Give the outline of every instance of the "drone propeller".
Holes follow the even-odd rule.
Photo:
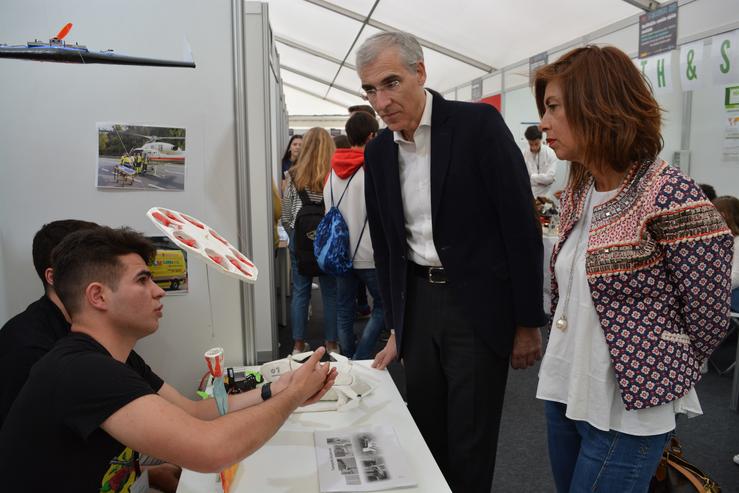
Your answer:
[[[73,25],[72,23],[68,23],[56,34],[55,39],[63,40],[67,35],[70,31],[72,29]]]

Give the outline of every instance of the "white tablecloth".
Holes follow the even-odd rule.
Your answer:
[[[232,493],[319,493],[319,487],[313,437],[313,431],[370,426],[377,424],[386,424],[394,427],[418,482],[418,487],[392,490],[384,490],[400,493],[450,493],[450,489],[434,460],[388,372],[370,369],[371,361],[354,362],[363,378],[377,387],[370,395],[365,396],[356,409],[344,412],[295,413],[291,416],[273,438],[260,449],[242,462],[232,488]],[[217,474],[203,474],[183,470],[177,493],[221,493],[220,486],[216,482]]]

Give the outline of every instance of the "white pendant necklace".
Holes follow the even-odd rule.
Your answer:
[[[574,249],[573,256],[569,272],[568,286],[561,316],[556,320],[555,327],[561,331],[565,331],[568,326],[567,315],[572,289],[572,285],[574,277],[574,271],[575,265],[578,255],[578,247],[582,243],[584,231],[588,228],[583,224],[579,232],[578,238]],[[581,213],[580,220],[582,220],[587,211],[590,206],[591,194],[593,187],[592,185],[588,190],[584,206]]]

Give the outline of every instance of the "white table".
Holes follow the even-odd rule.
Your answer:
[[[416,488],[385,490],[400,493],[447,493],[451,492],[388,372],[370,369],[371,361],[354,362],[362,378],[376,386],[372,393],[362,399],[358,408],[349,411],[333,412],[294,413],[271,440],[241,463],[231,493],[319,493],[319,486],[313,436],[313,432],[384,424],[393,425],[418,483]],[[217,474],[204,474],[183,470],[177,493],[221,493],[220,486],[216,482]]]

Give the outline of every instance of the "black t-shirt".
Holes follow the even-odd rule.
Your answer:
[[[16,399],[0,432],[0,474],[4,487],[18,486],[7,491],[68,491],[72,492],[127,491],[124,484],[134,479],[111,460],[119,462],[122,457],[130,458],[133,453],[100,428],[101,424],[116,411],[138,398],[158,391],[164,383],[133,350],[125,364],[115,360],[106,349],[91,337],[81,333],[72,333],[61,341],[33,367],[27,382]]]
[[[28,306],[26,310],[9,320],[0,331],[0,400],[0,428],[3,423],[11,406],[27,379],[32,366],[52,348],[58,340],[69,334],[70,326],[59,308],[46,296],[42,297]]]

